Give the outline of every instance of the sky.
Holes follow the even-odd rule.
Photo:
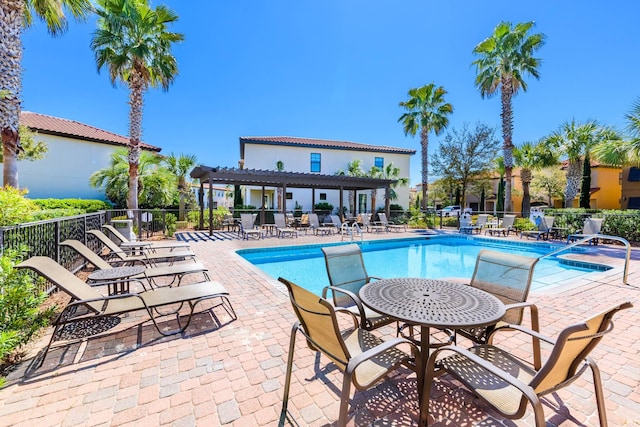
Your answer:
[[[179,64],[179,75],[167,92],[153,88],[146,93],[143,120],[143,141],[162,148],[162,154],[194,154],[201,165],[238,167],[240,136],[288,136],[339,140],[417,149],[411,161],[411,186],[420,182],[420,136],[405,136],[398,118],[404,113],[398,102],[408,100],[408,89],[433,83],[446,89],[446,100],[454,106],[449,128],[482,122],[496,128],[496,136],[501,140],[499,95],[484,100],[475,86],[474,45],[491,35],[497,23],[535,21],[534,31],[546,34],[546,43],[536,54],[542,61],[539,80],[527,76],[528,90],[514,97],[514,144],[541,139],[569,120],[592,120],[624,130],[626,114],[640,95],[640,25],[640,2],[629,0],[592,1],[539,0],[534,3],[509,0],[478,1],[286,0],[151,0],[153,6],[165,4],[180,16],[170,30],[183,33],[186,40],[172,49]],[[98,74],[90,44],[95,27],[95,17],[83,23],[71,22],[66,33],[53,39],[42,22],[37,22],[23,34],[23,110],[74,120],[128,136],[128,89],[123,85],[111,86],[106,68]],[[429,150],[432,154],[446,133],[430,136]]]

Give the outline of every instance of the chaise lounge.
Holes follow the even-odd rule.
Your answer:
[[[19,263],[16,268],[33,270],[71,296],[72,300],[64,309],[53,322],[54,329],[50,341],[44,350],[37,367],[41,366],[54,340],[60,337],[65,325],[106,316],[112,316],[146,309],[150,319],[160,334],[167,336],[183,332],[190,324],[195,308],[200,301],[219,297],[221,301],[217,306],[221,304],[234,321],[237,317],[228,297],[229,294],[221,283],[215,282],[203,282],[181,287],[165,287],[139,293],[133,293],[104,296],[51,258],[40,256],[36,256]],[[178,325],[178,329],[166,331],[156,322],[159,317],[175,315]],[[184,326],[180,319],[180,310],[186,302],[190,309]],[[178,304],[178,308],[168,312],[159,313],[158,308]]]

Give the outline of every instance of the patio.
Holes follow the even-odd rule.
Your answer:
[[[7,386],[0,391],[0,416],[4,425],[30,426],[125,425],[196,425],[269,426],[277,424],[280,409],[289,337],[294,317],[287,295],[275,287],[272,280],[234,253],[235,249],[271,245],[290,245],[340,241],[340,236],[326,237],[301,234],[297,239],[270,239],[250,241],[193,239],[189,242],[199,261],[209,268],[211,279],[223,283],[239,318],[233,322],[222,310],[202,311],[182,336],[162,337],[149,322],[140,323],[146,316],[125,316],[112,334],[83,344],[51,350],[43,367],[31,374],[25,375],[28,360],[8,377]],[[613,426],[638,425],[640,415],[640,250],[633,250],[628,286],[621,283],[621,268],[624,258],[622,248],[599,245],[597,258],[607,256],[607,263],[619,267],[611,271],[593,274],[589,279],[550,294],[531,293],[529,300],[539,305],[542,333],[553,337],[562,327],[580,320],[588,314],[627,300],[636,306],[616,316],[614,333],[607,335],[593,354],[602,372],[609,424]],[[319,370],[314,370],[315,356],[300,339],[296,355],[289,410],[299,426],[323,426],[337,420],[342,374],[323,358]],[[367,392],[356,392],[350,408],[350,425],[416,425],[418,408],[415,375],[407,377],[408,370],[402,372]],[[437,421],[431,425],[533,425],[532,414],[519,421],[505,420],[483,410],[484,406],[463,388],[451,387],[452,380],[443,376],[432,391],[437,397],[430,410]],[[545,413],[548,425],[597,425],[596,407],[589,375],[585,373],[576,383],[545,399]],[[369,239],[415,236],[415,232],[364,235]],[[503,344],[518,352],[522,343],[511,340]],[[49,337],[43,337],[32,351],[37,352]],[[390,337],[394,334],[393,326],[381,330]],[[210,307],[206,301],[200,310]]]

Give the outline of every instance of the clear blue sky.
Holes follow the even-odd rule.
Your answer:
[[[433,82],[444,87],[455,110],[449,126],[480,121],[495,127],[500,138],[500,97],[483,100],[474,85],[473,47],[489,35],[499,21],[536,21],[535,31],[546,33],[547,42],[537,55],[543,59],[540,80],[529,79],[529,88],[514,99],[514,142],[535,141],[553,131],[564,121],[593,119],[623,129],[625,116],[640,93],[640,27],[637,23],[640,7],[638,1],[569,1],[543,0],[532,3],[509,0],[482,1],[372,1],[350,0],[306,1],[286,0],[255,1],[165,0],[152,3],[169,5],[181,18],[172,29],[185,34],[185,41],[174,49],[181,73],[167,93],[157,89],[147,92],[143,121],[143,141],[162,148],[162,153],[195,154],[200,165],[237,167],[240,136],[292,136],[342,140],[417,149],[411,164],[411,186],[420,182],[419,137],[405,137],[397,119],[403,112],[398,103],[406,99],[408,89]],[[98,75],[89,45],[95,22],[71,23],[68,33],[52,39],[39,21],[23,35],[24,51],[23,109],[75,120],[124,135],[128,134],[128,90],[123,86],[112,88],[105,69]],[[430,153],[444,136],[431,135]]]

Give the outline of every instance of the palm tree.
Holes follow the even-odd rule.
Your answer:
[[[594,146],[593,151],[594,156],[600,161],[608,165],[621,166],[633,165],[640,166],[640,97],[635,102],[630,111],[625,116],[627,123],[626,129],[630,138],[624,140],[614,139],[605,139]]]
[[[21,36],[23,28],[29,27],[32,23],[34,15],[46,23],[49,33],[54,36],[59,35],[67,29],[66,11],[76,18],[82,18],[92,11],[91,0],[67,0],[45,1],[21,0],[1,0],[0,5],[0,62],[0,129],[2,142],[3,162],[3,184],[18,188],[18,172],[17,157],[20,150],[19,124],[22,84],[22,70],[21,66],[22,50]]]
[[[520,174],[523,188],[522,215],[525,218],[529,217],[530,209],[530,186],[533,176],[533,172],[558,163],[558,157],[555,151],[547,149],[540,144],[534,144],[530,142],[524,142],[521,146],[514,149],[514,157],[515,165],[521,168]]]
[[[365,176],[365,172],[361,168],[362,161],[357,159],[352,161],[347,164],[347,169],[345,170],[340,169],[336,171],[335,175],[345,176],[360,177]],[[352,212],[355,212],[355,193],[353,190],[349,190],[348,196],[349,200],[349,209],[354,208]],[[342,207],[339,208],[342,209]]]
[[[394,189],[398,186],[404,186],[408,185],[409,181],[409,177],[400,177],[400,168],[394,166],[392,161],[380,170],[379,174],[375,177],[382,179],[389,180],[397,180],[388,190],[388,192],[385,192],[385,206],[387,199],[391,201],[397,199],[397,194]]]
[[[188,155],[182,154],[178,156],[170,152],[170,155],[163,160],[167,168],[177,179],[177,188],[179,195],[179,219],[184,221],[185,201],[185,195],[190,192],[190,187],[187,182],[187,175],[197,163],[197,157],[194,155]]]
[[[179,17],[168,8],[161,5],[152,10],[146,0],[98,0],[98,15],[97,28],[91,41],[91,47],[94,51],[98,72],[104,67],[108,67],[111,83],[115,86],[118,79],[128,85],[130,110],[129,117],[129,183],[128,207],[136,210],[138,201],[138,173],[142,132],[143,96],[147,88],[161,86],[166,92],[178,73],[177,61],[171,52],[172,43],[179,42],[184,38],[182,34],[168,31],[168,25],[176,21]]]
[[[147,207],[164,207],[172,204],[175,181],[173,175],[166,169],[161,167],[162,157],[147,151],[142,151],[139,163],[138,187],[140,187],[139,202]],[[128,149],[122,148],[116,150],[112,153],[109,166],[93,173],[90,177],[90,185],[95,188],[103,188],[107,196],[116,206],[123,207],[127,201],[129,173],[128,158]]]
[[[534,53],[544,45],[546,36],[542,33],[534,34],[529,34],[529,30],[534,26],[533,22],[518,23],[513,28],[510,22],[502,22],[496,26],[492,35],[475,46],[473,53],[480,57],[471,64],[476,66],[477,75],[475,80],[475,84],[483,98],[495,95],[500,88],[502,110],[503,156],[505,164],[505,211],[511,211],[511,178],[513,166],[513,150],[514,146],[512,141],[513,125],[512,98],[521,90],[527,91],[527,85],[524,78],[527,74],[539,79],[538,67],[542,61],[538,58],[532,57]]]
[[[565,201],[565,207],[573,207],[574,200],[579,191],[582,178],[583,160],[586,152],[591,150],[595,145],[604,141],[621,140],[616,132],[611,128],[598,125],[596,121],[588,121],[584,123],[577,123],[575,119],[570,122],[563,123],[558,130],[543,138],[542,142],[547,150],[556,152],[567,157],[568,161],[568,165],[566,174]]]
[[[428,176],[428,135],[433,130],[437,136],[448,126],[449,122],[448,115],[453,113],[453,106],[445,101],[444,97],[447,93],[443,86],[436,87],[434,82],[419,88],[413,88],[408,91],[409,99],[398,104],[407,110],[397,121],[402,122],[405,135],[415,136],[420,129],[421,142],[422,182],[422,210],[426,212],[427,204]]]

